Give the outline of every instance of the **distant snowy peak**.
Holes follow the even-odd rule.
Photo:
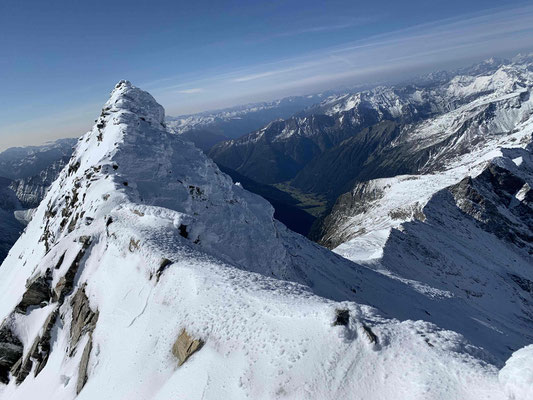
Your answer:
[[[41,171],[49,167],[54,162],[60,159],[69,158],[76,143],[78,139],[70,138],[65,139],[60,139],[53,142],[38,146],[16,147],[10,148],[0,153],[0,176],[4,176],[13,179],[24,179],[36,175]]]
[[[236,137],[230,133],[224,132],[224,125],[235,123],[239,132],[242,130],[240,125],[248,125],[256,121],[262,121],[269,122],[265,118],[275,119],[301,111],[307,107],[318,102],[324,97],[322,93],[303,96],[295,96],[269,102],[252,103],[220,110],[210,111],[195,114],[172,117],[167,117],[167,125],[172,132],[180,134],[193,130],[212,129],[226,133],[228,137]],[[251,121],[246,124],[246,119]]]
[[[358,183],[350,193],[342,196],[329,218],[339,213],[337,222],[331,224],[340,236],[324,236],[325,243],[338,245],[353,235],[358,236],[362,226],[373,218],[384,218],[402,204],[407,207],[422,208],[431,195],[448,186],[456,183],[467,176],[476,176],[496,157],[501,156],[503,149],[528,147],[532,141],[533,113],[533,74],[528,65],[513,65],[502,65],[493,74],[476,76],[456,76],[438,91],[444,98],[457,99],[463,105],[410,125],[384,149],[392,154],[397,150],[405,161],[422,160],[416,172],[422,175],[399,176]],[[369,210],[373,210],[381,216],[370,216]],[[411,196],[412,202],[406,203],[406,196]],[[354,210],[351,205],[354,200],[357,204]],[[399,223],[400,219],[391,218]],[[354,224],[351,229],[346,225]]]
[[[485,95],[489,93],[500,95],[514,91],[518,88],[531,86],[533,78],[527,62],[519,64],[503,64],[495,63],[490,65],[499,66],[494,71],[481,68],[477,69],[470,69],[459,74],[454,75],[448,80],[433,88],[428,88],[412,86],[380,87],[354,94],[348,94],[340,96],[332,96],[322,102],[317,108],[329,115],[333,115],[355,109],[363,105],[388,114],[396,119],[406,112],[406,108],[410,106],[419,107],[425,104],[432,106],[435,111],[444,111],[453,107],[454,102],[460,104],[470,100],[475,96]]]

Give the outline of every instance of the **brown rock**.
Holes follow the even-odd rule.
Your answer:
[[[178,366],[180,366],[187,361],[188,358],[197,351],[200,350],[204,343],[201,339],[195,339],[190,336],[185,329],[183,329],[177,339],[172,348],[172,352],[174,356],[178,359]]]

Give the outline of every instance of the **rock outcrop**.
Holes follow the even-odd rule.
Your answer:
[[[174,356],[178,359],[178,366],[180,366],[186,362],[191,355],[200,350],[204,343],[201,339],[196,339],[189,335],[187,331],[183,329],[174,344],[172,348],[172,352]]]
[[[21,359],[23,352],[23,346],[21,342],[12,332],[10,327],[4,322],[0,328],[0,382],[5,384],[9,382],[9,374],[12,367]]]

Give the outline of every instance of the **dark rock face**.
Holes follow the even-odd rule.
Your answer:
[[[88,365],[92,348],[92,334],[96,326],[98,318],[98,311],[93,311],[90,306],[89,301],[86,295],[84,287],[78,289],[71,301],[72,313],[72,320],[70,330],[70,355],[72,356],[76,350],[80,340],[84,335],[88,335],[88,341],[84,347],[78,371],[78,376],[76,389],[78,395],[88,380],[87,373]]]
[[[349,322],[350,315],[348,310],[338,309],[337,308],[336,313],[335,320],[333,324],[335,326],[339,325],[343,326],[347,326]]]
[[[375,344],[379,343],[378,342],[378,338],[377,337],[371,329],[371,328],[365,325],[363,325],[363,331],[365,334],[370,343]]]
[[[9,382],[9,373],[12,367],[21,359],[23,352],[23,346],[21,342],[11,331],[10,327],[4,323],[0,328],[0,382],[6,384]]]
[[[82,247],[66,272],[60,279],[53,291],[51,287],[53,270],[48,269],[44,275],[37,276],[27,283],[26,290],[21,301],[0,329],[0,380],[5,383],[9,383],[9,373],[16,378],[16,384],[22,383],[33,369],[36,377],[46,365],[51,351],[51,344],[52,330],[57,321],[60,307],[64,304],[66,296],[72,292],[74,285],[74,279],[86,250],[92,241],[90,237],[83,236],[77,239],[82,245]],[[86,370],[92,344],[92,334],[98,319],[98,312],[93,312],[89,305],[88,299],[82,286],[71,299],[70,304],[72,311],[72,320],[70,333],[71,339],[71,356],[73,355],[80,340],[85,334],[89,334],[89,340],[83,351],[82,362],[80,366],[80,374],[84,377],[78,385],[80,391],[86,380]],[[26,357],[22,358],[23,348],[21,341],[12,333],[12,329],[7,325],[12,319],[15,313],[26,313],[30,307],[43,307],[51,304],[55,304],[40,330],[40,334],[36,336],[27,352]],[[65,259],[65,254],[60,254],[54,270],[60,269]]]
[[[74,280],[82,259],[87,249],[91,243],[91,238],[87,237],[80,237],[78,242],[82,243],[82,247],[79,251],[71,265],[65,274],[65,275],[60,278],[56,286],[53,291],[53,301],[57,301],[62,303],[66,295],[67,295],[72,291],[74,284]],[[59,260],[62,262],[64,256]]]
[[[533,256],[533,208],[531,207],[533,196],[531,189],[527,189],[533,182],[527,182],[518,171],[513,171],[491,163],[476,179],[466,178],[449,190],[455,197],[457,203],[461,210],[476,220],[484,230],[492,233],[501,239],[526,250],[529,254]],[[525,191],[523,200],[519,201],[516,196],[521,189]],[[527,157],[532,157],[528,154],[523,155]]]
[[[381,191],[377,189],[367,182],[357,184],[351,192],[339,196],[331,212],[314,226],[310,234],[310,238],[316,241],[320,244],[328,248],[332,249],[345,242],[355,235],[363,232],[339,231],[338,227],[344,222],[347,216],[357,215],[365,212],[370,202],[380,199],[383,195]]]
[[[34,279],[26,285],[26,290],[21,301],[16,308],[16,311],[22,313],[26,313],[28,307],[33,306],[39,306],[43,303],[47,303],[50,299],[52,294],[50,286],[52,278],[50,269],[45,276],[39,276]]]
[[[98,318],[98,311],[93,312],[90,306],[89,301],[85,293],[84,288],[79,288],[71,300],[72,314],[72,321],[70,331],[70,336],[71,340],[70,344],[72,349],[74,349],[83,335],[87,333],[92,333],[96,325]]]
[[[92,337],[86,344],[83,351],[78,371],[78,376],[76,386],[76,393],[79,394],[85,385],[88,378],[87,374],[88,364],[92,347]]]

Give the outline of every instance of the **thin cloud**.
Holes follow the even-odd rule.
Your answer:
[[[373,22],[378,19],[375,17],[362,17],[360,18],[355,18],[348,22],[316,26],[304,28],[283,32],[278,33],[270,36],[270,38],[274,38],[296,36],[304,34],[312,33],[327,32],[346,29],[364,25]]]
[[[461,20],[455,19],[434,22],[380,35],[317,52],[301,57],[284,61],[286,67],[260,71],[233,79],[236,82],[246,82],[254,80],[265,81],[274,77],[279,81],[281,74],[291,79],[287,83],[293,86],[294,71],[298,71],[299,80],[303,79],[302,74],[316,75],[318,71],[325,72],[332,71],[332,77],[338,75],[333,72],[343,64],[345,69],[356,68],[365,69],[373,64],[377,66],[383,62],[392,62],[405,58],[414,59],[413,66],[427,64],[432,59],[422,59],[428,56],[442,56],[434,61],[452,61],[464,58],[483,56],[491,51],[495,53],[512,50],[512,46],[517,48],[533,43],[533,7],[529,6],[507,11],[498,10],[492,13],[468,17]],[[462,49],[469,51],[462,53]],[[421,57],[417,62],[416,57]]]
[[[272,70],[260,73],[247,75],[231,79],[234,82],[246,82],[271,76],[295,71],[307,67],[304,65],[300,65],[292,67],[283,69],[276,70]]]
[[[202,88],[189,88],[191,89],[178,90],[177,93],[186,94],[195,94],[204,92],[204,89]]]
[[[205,110],[208,105],[216,101],[218,106],[232,106],[236,98],[245,98],[252,102],[265,99],[267,93],[270,98],[292,94],[303,94],[343,85],[351,85],[371,80],[392,79],[434,68],[469,62],[485,57],[509,54],[533,47],[533,5],[510,9],[495,9],[480,13],[430,22],[354,41],[347,41],[343,44],[272,62],[200,76],[190,80],[172,81],[157,90],[168,101],[167,105],[176,110],[193,106],[196,111]],[[209,91],[209,96],[201,95],[195,96],[195,101],[179,107],[177,99],[172,97],[175,89],[185,92],[196,85],[200,86]],[[333,27],[319,26],[311,29],[328,29]]]

